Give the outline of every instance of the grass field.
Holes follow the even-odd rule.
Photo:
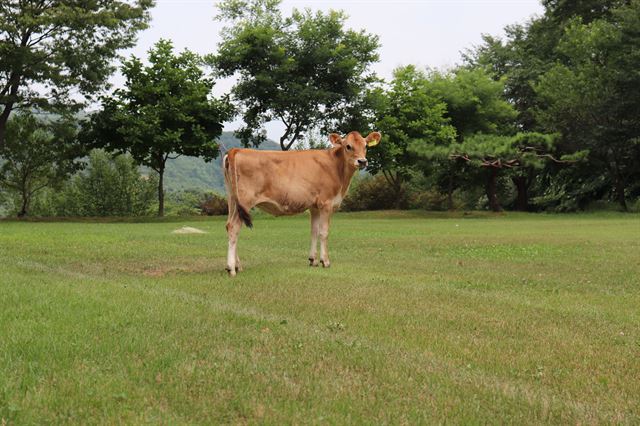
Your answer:
[[[447,215],[378,212],[363,214],[337,214],[333,220],[330,241],[331,269],[308,268],[309,217],[277,218],[257,217],[254,230],[242,229],[238,248],[245,271],[233,280],[224,273],[226,245],[223,217],[139,223],[69,223],[0,222],[0,424],[63,423],[268,423],[477,423],[640,423],[640,217],[636,215]],[[175,235],[170,232],[184,224],[208,231],[203,235]]]

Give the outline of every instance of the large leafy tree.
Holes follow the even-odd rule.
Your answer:
[[[112,61],[118,50],[133,45],[136,32],[146,27],[148,19],[148,11],[154,0],[121,1],[117,0],[1,0],[0,5],[0,148],[4,143],[4,137],[7,122],[12,111],[19,108],[56,109],[81,105],[82,97],[73,95],[78,93],[86,97],[104,88],[107,78],[113,71]]]
[[[167,160],[181,155],[200,156],[209,161],[217,157],[219,151],[216,139],[221,135],[224,123],[231,115],[232,109],[226,97],[215,99],[211,93],[215,81],[205,76],[201,68],[202,60],[199,56],[187,50],[174,55],[172,43],[161,39],[149,52],[149,66],[144,66],[140,59],[134,57],[124,62],[122,71],[126,79],[125,88],[116,90],[114,95],[102,98],[102,109],[93,115],[84,137],[91,147],[100,148],[119,153],[128,152],[138,163],[149,167],[158,173],[158,215],[164,215],[164,191],[163,178]]]
[[[543,0],[544,14],[535,18],[524,24],[509,25],[505,28],[506,38],[502,39],[491,35],[483,35],[483,43],[465,54],[465,61],[469,67],[481,67],[496,79],[504,79],[506,97],[514,106],[518,112],[518,122],[520,130],[529,131],[542,130],[534,112],[541,102],[535,88],[540,78],[557,62],[567,61],[565,57],[558,52],[557,47],[569,22],[578,16],[584,22],[611,17],[611,11],[630,0]]]
[[[639,87],[637,73],[637,30],[633,24],[637,11],[638,0],[544,0],[545,13],[523,25],[514,25],[506,28],[506,40],[484,35],[484,43],[466,56],[468,67],[480,67],[486,70],[496,79],[504,79],[506,97],[518,111],[518,126],[520,131],[560,132],[562,137],[557,142],[558,153],[571,155],[591,151],[590,155],[579,165],[568,170],[555,167],[546,167],[539,171],[539,180],[546,183],[537,189],[551,204],[553,199],[560,205],[584,206],[588,200],[606,195],[606,184],[619,187],[613,191],[623,207],[625,190],[634,181],[633,150],[632,111],[637,111],[635,88]],[[626,135],[618,137],[613,136],[614,127]],[[620,125],[612,124],[617,119]]]
[[[496,81],[482,69],[470,69],[460,68],[447,73],[433,72],[429,77],[429,91],[446,103],[446,115],[451,121],[457,132],[457,141],[461,142],[467,137],[476,133],[495,134],[513,133],[516,116],[516,112],[513,107],[504,97],[504,82],[500,80]]]
[[[440,187],[447,191],[449,200],[449,207],[452,208],[453,200],[452,194],[455,189],[463,185],[468,185],[478,178],[476,169],[467,167],[464,161],[451,161],[449,154],[454,146],[466,143],[467,139],[479,133],[490,135],[508,135],[514,133],[514,121],[516,117],[516,111],[504,98],[504,85],[502,81],[495,81],[482,69],[470,69],[460,68],[447,73],[433,72],[429,75],[424,89],[433,97],[444,103],[445,107],[444,115],[455,129],[456,139],[450,144],[433,145],[422,141],[413,143],[410,150],[427,161],[421,162],[422,169],[433,176]]]
[[[54,121],[45,121],[27,113],[15,114],[7,124],[5,145],[0,151],[1,162],[0,169],[0,188],[16,196],[18,200],[17,209],[18,216],[22,217],[28,214],[32,199],[37,192],[47,187],[54,187],[62,183],[64,179],[79,168],[81,164],[76,160],[83,152],[77,140],[77,125],[74,120],[62,117]]]
[[[537,92],[545,102],[539,113],[541,120],[552,130],[562,132],[568,142],[589,150],[589,162],[595,175],[608,175],[616,199],[623,209],[627,209],[625,192],[632,181],[640,180],[640,82],[640,2],[634,1],[630,5],[613,10],[609,19],[599,19],[586,24],[580,19],[575,19],[568,28],[558,47],[558,52],[568,60],[564,63],[557,63],[541,78]]]
[[[279,9],[280,0],[226,0],[219,4],[220,14],[219,18],[228,22],[217,55],[210,56],[210,60],[222,76],[237,76],[238,80],[233,89],[233,94],[242,112],[245,126],[236,132],[245,145],[257,145],[265,140],[264,123],[275,120],[281,122],[285,129],[279,140],[282,150],[288,150],[312,128],[333,128],[338,122],[343,123],[368,84],[376,79],[368,67],[377,60],[378,37],[362,31],[345,30],[344,25],[346,16],[340,11],[318,12],[294,10],[291,16],[283,17]]]
[[[578,1],[574,0],[542,0],[542,3],[545,8],[546,16],[561,24],[565,23],[573,18],[578,17],[585,23],[589,23],[597,19],[607,18],[611,16],[612,11],[619,7],[629,4],[631,0],[582,0]]]
[[[392,80],[387,88],[379,91],[375,104],[376,116],[375,127],[384,135],[385,141],[369,151],[370,169],[373,173],[382,172],[396,195],[396,199],[400,202],[404,183],[410,179],[415,163],[410,147],[413,143],[423,146],[447,146],[455,140],[456,131],[445,116],[446,104],[428,90],[429,83],[425,73],[411,65],[396,69]]]

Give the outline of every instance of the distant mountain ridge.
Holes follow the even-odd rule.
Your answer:
[[[174,191],[191,189],[206,190],[212,190],[220,193],[224,193],[224,179],[221,167],[221,159],[226,151],[232,148],[242,146],[240,140],[234,136],[233,132],[223,132],[219,139],[221,156],[209,162],[197,157],[181,156],[175,159],[167,161],[167,166],[165,170],[164,183],[166,191]],[[257,149],[264,150],[280,150],[280,146],[271,140],[267,140]]]

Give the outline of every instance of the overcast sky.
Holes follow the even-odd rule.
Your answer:
[[[534,15],[542,13],[542,7],[538,0],[343,0],[284,0],[281,7],[287,16],[293,8],[310,8],[314,10],[342,9],[349,15],[347,26],[356,30],[364,29],[381,37],[380,62],[375,65],[376,72],[385,79],[389,79],[394,68],[408,64],[415,64],[422,67],[449,68],[461,61],[461,52],[481,42],[481,33],[500,35],[506,25],[524,22]],[[171,39],[178,50],[186,48],[201,54],[214,53],[220,40],[219,33],[224,24],[213,19],[217,12],[215,0],[156,0],[156,7],[151,11],[152,19],[149,28],[140,34],[137,46],[126,53],[145,58],[148,49],[161,38]],[[271,123],[267,128],[268,136],[272,139],[279,139],[282,127]],[[218,83],[215,90],[218,94],[228,92],[233,82],[226,80]],[[238,127],[238,121],[225,126],[230,130]],[[114,78],[114,84],[120,85],[122,78]]]

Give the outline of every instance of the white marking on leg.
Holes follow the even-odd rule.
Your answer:
[[[230,216],[227,222],[228,242],[227,270],[231,276],[236,276],[236,269],[239,265],[239,261],[237,253],[237,242],[238,236],[241,226],[241,221],[236,210]]]

